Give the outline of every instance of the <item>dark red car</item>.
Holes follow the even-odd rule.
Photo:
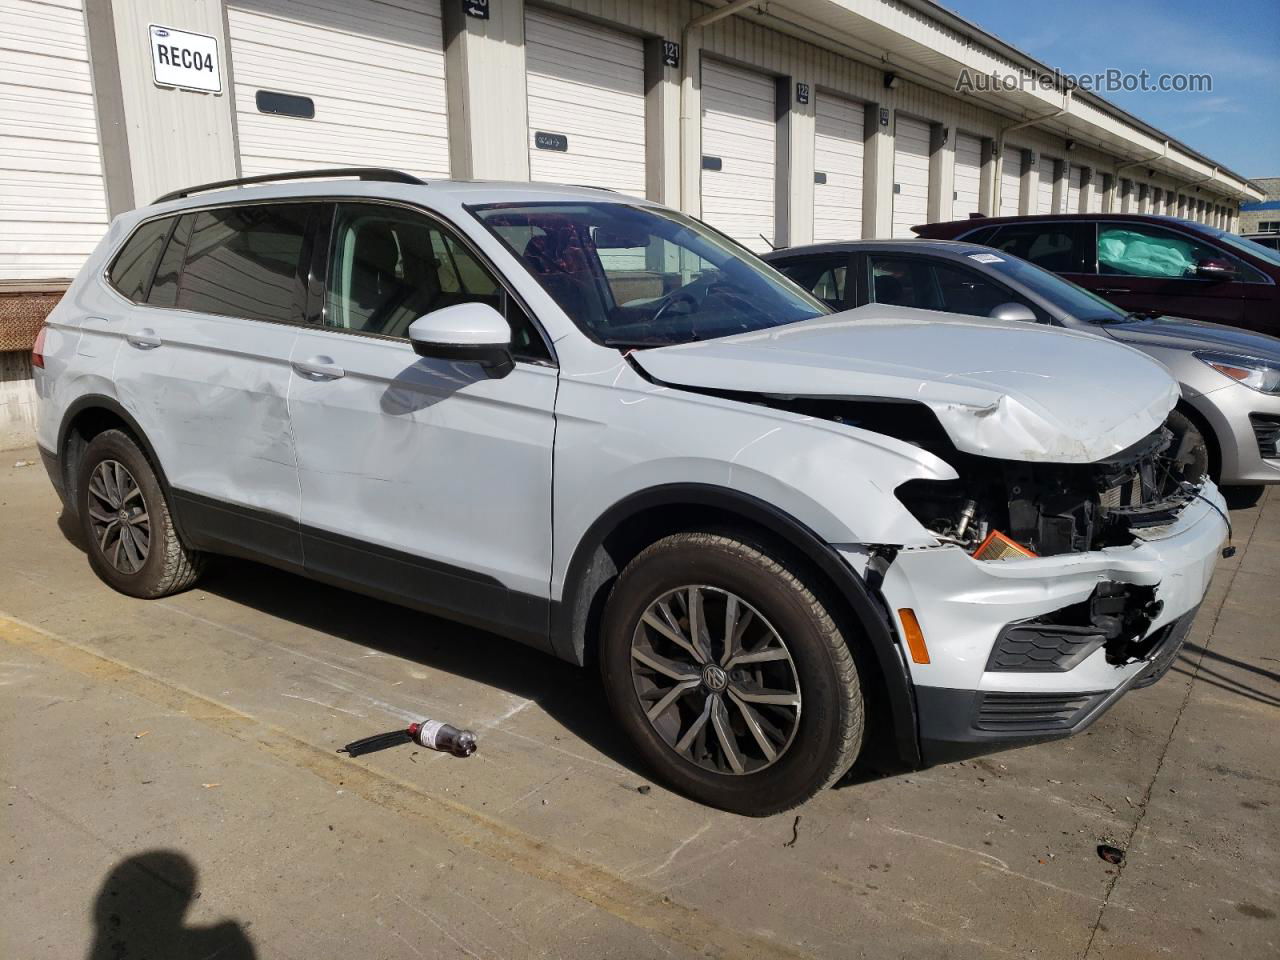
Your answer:
[[[1220,323],[1280,336],[1280,253],[1231,233],[1199,223],[1169,217],[1132,214],[1043,215],[979,218],[912,227],[923,238],[960,240],[987,245],[1027,260],[1105,297],[1127,312],[1176,316]]]

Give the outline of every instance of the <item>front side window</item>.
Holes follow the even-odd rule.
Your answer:
[[[870,288],[873,302],[974,316],[988,317],[998,307],[1008,303],[1016,303],[1027,306],[1044,320],[1044,312],[1014,292],[964,267],[912,257],[869,255],[868,259],[870,274]]]
[[[413,321],[430,312],[462,303],[484,303],[503,313],[512,327],[512,351],[517,358],[543,360],[551,358],[544,342],[524,312],[489,271],[459,240],[432,220],[413,211],[376,204],[339,203],[332,231],[325,305],[321,321],[327,327],[405,339]]]
[[[171,216],[150,221],[141,225],[127,241],[113,262],[108,275],[111,283],[122,295],[135,302],[144,301],[151,284],[162,251],[174,221]]]
[[[802,321],[832,312],[828,307],[739,246],[709,228],[674,211],[615,202],[576,202],[566,203],[492,204],[471,208],[474,215],[504,243],[584,334],[605,345],[640,348],[709,339]]]
[[[1203,262],[1229,260],[1240,272],[1240,279],[1253,279],[1257,272],[1221,250],[1188,235],[1144,224],[1100,224],[1097,253],[1099,273],[1140,277],[1196,279],[1198,265]]]
[[[176,298],[177,308],[232,317],[279,322],[302,322],[305,306],[305,291],[302,269],[308,220],[316,204],[254,204],[244,206],[201,211],[195,214]]]

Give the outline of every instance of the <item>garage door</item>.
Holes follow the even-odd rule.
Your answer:
[[[41,280],[74,276],[105,230],[108,219],[82,4],[76,0],[49,3],[26,0],[0,0],[0,145],[4,168],[0,172],[0,280]]]
[[[1083,169],[1077,166],[1070,166],[1066,194],[1066,205],[1065,212],[1071,214],[1080,213],[1080,197],[1083,179]]]
[[[864,160],[863,137],[865,108],[862,104],[827,94],[818,94],[815,103],[815,182],[813,196],[815,242],[855,239],[862,237],[862,219]]]
[[[701,188],[702,219],[751,249],[762,252],[770,247],[760,236],[775,240],[775,83],[773,78],[704,58],[701,82],[702,106],[702,154]]]
[[[531,180],[605,187],[636,196],[645,196],[645,104],[643,43],[640,38],[579,20],[528,8],[525,19],[529,131],[530,172]]]
[[[340,165],[370,165],[392,167],[425,177],[447,177],[449,172],[442,26],[438,0],[232,0],[227,9],[235,88],[237,129],[244,175]]]
[[[1038,162],[1039,183],[1037,193],[1037,207],[1035,212],[1042,213],[1057,213],[1062,211],[1055,210],[1053,203],[1055,159],[1041,155]]]
[[[914,238],[911,226],[928,222],[930,127],[925,122],[900,115],[896,118],[894,144],[894,184],[892,234],[893,238]]]
[[[970,214],[980,212],[981,156],[982,148],[980,139],[960,132],[956,138],[955,151],[953,219],[967,218]]]
[[[1021,186],[1021,177],[1023,170],[1023,149],[1006,145],[1002,162],[1000,204],[999,212],[1000,216],[1014,216],[1019,214]]]
[[[1094,168],[1091,172],[1087,203],[1087,212],[1092,213],[1102,212],[1103,204],[1103,195],[1106,184],[1106,176]]]

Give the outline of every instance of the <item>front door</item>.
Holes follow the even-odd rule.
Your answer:
[[[1263,279],[1256,270],[1222,250],[1186,233],[1144,223],[1099,222],[1097,234],[1097,274],[1085,285],[1127,311],[1148,311],[1231,325],[1241,325],[1245,318],[1245,295],[1248,278]],[[1199,265],[1210,261],[1229,263],[1237,269],[1237,280],[1202,276],[1198,269]]]
[[[551,488],[557,370],[542,336],[486,263],[450,229],[419,211],[389,204],[338,203],[322,257],[323,303],[294,344],[289,399],[292,426],[299,453],[302,535],[306,568],[315,575],[545,645],[551,563]],[[492,304],[512,322],[515,370],[495,380],[476,364],[418,357],[407,338],[409,323],[432,310],[473,300]]]

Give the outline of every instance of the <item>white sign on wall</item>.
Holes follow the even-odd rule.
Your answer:
[[[154,80],[157,85],[213,93],[221,93],[221,77],[216,37],[187,32],[153,24],[149,28]]]

